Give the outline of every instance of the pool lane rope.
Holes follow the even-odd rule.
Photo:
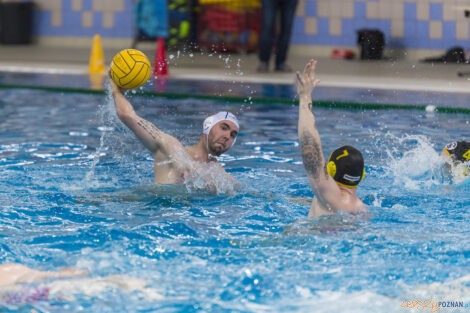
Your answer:
[[[361,103],[356,102],[330,101],[320,100],[315,102],[316,107],[336,108],[360,110],[418,110],[430,112],[464,114],[470,114],[470,108],[461,108],[427,105],[412,105]],[[216,100],[223,101],[227,103],[245,103],[248,97],[236,96],[194,94],[174,93],[163,93],[144,91],[138,91],[132,94],[133,97],[155,97],[173,99],[195,99]],[[25,85],[10,85],[0,84],[0,89],[21,89],[38,90],[52,92],[104,95],[108,94],[106,90],[95,90],[83,88],[61,87],[57,87]],[[298,99],[272,98],[264,97],[262,98],[250,97],[250,103],[257,104],[288,104],[293,105],[298,104]]]

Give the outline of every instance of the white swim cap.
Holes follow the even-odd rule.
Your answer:
[[[233,114],[229,112],[223,111],[215,114],[206,118],[204,121],[203,126],[203,134],[204,134],[208,135],[213,126],[217,124],[217,123],[221,121],[226,120],[233,122],[237,127],[239,130],[239,123],[237,117]]]

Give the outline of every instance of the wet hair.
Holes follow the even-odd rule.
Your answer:
[[[360,151],[353,147],[347,145],[338,148],[332,152],[328,160],[327,169],[328,174],[340,185],[351,188],[357,186],[361,181],[365,175],[364,160]]]

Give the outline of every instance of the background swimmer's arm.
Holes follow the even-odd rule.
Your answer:
[[[88,272],[77,269],[69,268],[59,271],[42,271],[34,270],[26,266],[19,264],[13,263],[15,264],[4,264],[0,265],[0,276],[2,279],[0,282],[0,286],[14,285],[20,283],[29,283],[42,281],[48,278],[56,278],[74,276],[82,276],[87,275]]]
[[[177,139],[165,133],[159,129],[152,123],[144,119],[137,115],[131,103],[126,99],[117,85],[110,78],[110,82],[112,89],[112,93],[114,100],[116,111],[119,118],[127,127],[133,131],[136,136],[144,145],[147,149],[154,153],[159,150],[167,154],[170,152],[168,148],[173,147],[184,149]]]
[[[323,154],[320,136],[316,127],[311,94],[316,86],[319,82],[315,77],[315,71],[316,61],[310,60],[307,64],[302,75],[297,71],[297,87],[299,98],[299,109],[298,132],[303,162],[308,176],[310,185],[320,203],[334,211],[340,206],[341,192],[338,186],[328,174],[326,168],[326,163]]]

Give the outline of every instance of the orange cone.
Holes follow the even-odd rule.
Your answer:
[[[159,37],[157,40],[157,44],[155,56],[154,75],[155,76],[167,76],[168,74],[168,69],[165,51],[165,43],[163,38]]]
[[[103,50],[102,48],[100,35],[96,34],[93,38],[93,42],[90,56],[89,65],[89,73],[92,74],[104,74],[106,73],[104,57],[103,56]]]

